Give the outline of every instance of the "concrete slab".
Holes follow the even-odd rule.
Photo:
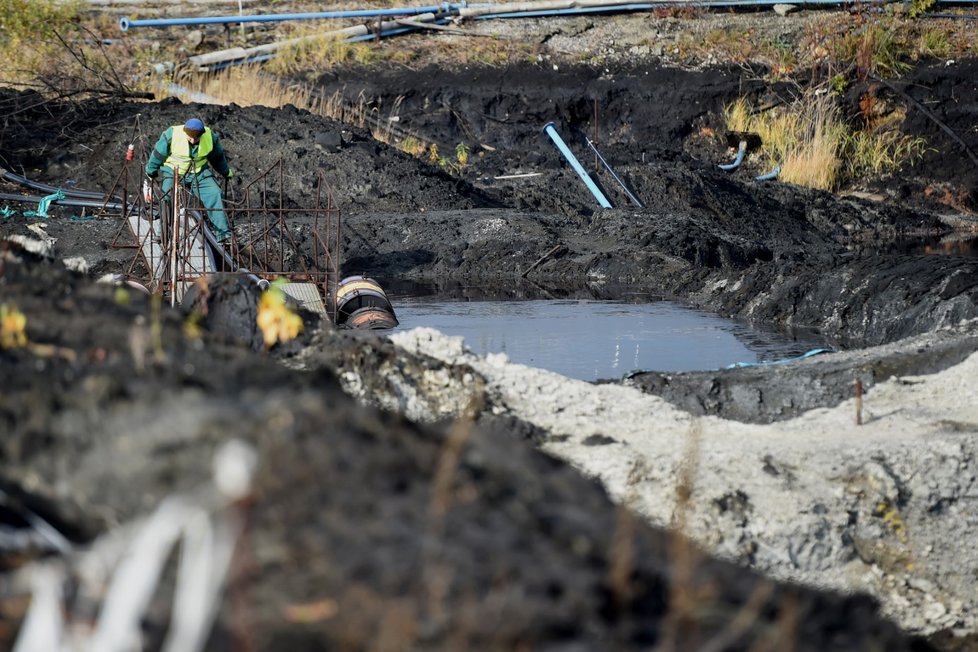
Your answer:
[[[284,293],[296,301],[305,309],[319,314],[326,318],[327,315],[326,308],[317,285],[312,283],[288,283],[281,286]]]

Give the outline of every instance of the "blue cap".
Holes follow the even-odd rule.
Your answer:
[[[203,132],[205,128],[204,124],[201,119],[195,118],[191,118],[185,123],[184,128],[186,131],[190,131]]]

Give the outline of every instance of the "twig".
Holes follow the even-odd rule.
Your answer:
[[[518,174],[502,175],[493,177],[494,180],[505,180],[525,178],[534,177],[543,175],[543,172],[533,172],[531,173],[522,173]]]
[[[566,250],[566,246],[561,243],[559,243],[552,248],[522,273],[521,277],[526,277],[530,272],[549,258],[556,255],[562,250]]]
[[[699,652],[722,652],[733,648],[735,643],[755,625],[762,620],[763,610],[774,591],[774,583],[764,580],[759,580],[745,603],[738,612],[715,637],[699,648]]]

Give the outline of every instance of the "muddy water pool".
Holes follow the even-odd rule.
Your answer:
[[[525,300],[481,301],[447,300],[430,297],[390,296],[400,324],[396,331],[428,326],[449,335],[462,336],[467,346],[477,354],[504,353],[514,362],[550,370],[569,377],[587,380],[619,378],[635,370],[684,371],[719,369],[730,365],[768,363],[802,355],[814,349],[831,347],[815,337],[794,337],[774,331],[765,331],[671,302],[635,303],[589,300]]]

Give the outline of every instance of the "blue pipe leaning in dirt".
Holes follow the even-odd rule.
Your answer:
[[[578,175],[598,202],[601,207],[606,209],[613,208],[610,202],[594,182],[575,156],[557,132],[554,123],[551,121],[544,126],[544,131],[551,139],[560,152]]]
[[[148,178],[155,179],[162,168],[163,172],[161,210],[166,214],[174,179],[174,169],[178,172],[183,185],[191,189],[203,204],[219,241],[225,241],[231,234],[227,218],[224,211],[221,191],[213,174],[214,169],[225,178],[233,176],[218,135],[197,118],[191,118],[183,125],[168,127],[161,135],[144,169]]]

